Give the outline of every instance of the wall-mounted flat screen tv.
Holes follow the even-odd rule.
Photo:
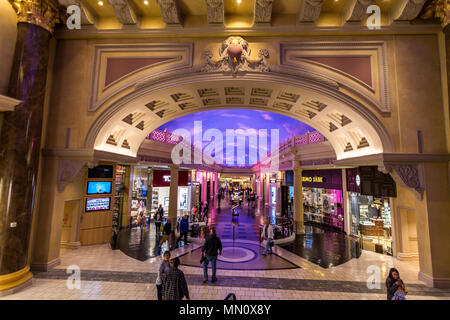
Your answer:
[[[111,192],[112,186],[112,182],[110,181],[88,181],[87,188],[87,194],[91,195],[92,194],[110,194]]]
[[[95,167],[88,169],[88,178],[92,178],[94,179],[96,178],[101,179],[112,179],[113,175],[114,169],[112,165],[99,165]]]
[[[86,201],[85,212],[100,211],[105,211],[110,210],[110,206],[111,198],[109,197],[105,197],[101,198],[86,198]]]

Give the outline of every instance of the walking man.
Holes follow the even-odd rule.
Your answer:
[[[203,208],[203,218],[205,219],[206,225],[208,222],[208,215],[209,209],[208,204],[209,203],[205,202],[205,206]]]
[[[164,214],[164,210],[161,204],[160,204],[155,214],[154,219],[155,219],[156,235],[158,237],[160,233],[160,228],[161,224]]]
[[[210,236],[206,240],[204,245],[202,248],[202,255],[204,255],[204,263],[203,267],[204,273],[204,278],[203,283],[206,283],[208,280],[208,265],[210,261],[212,264],[212,281],[213,283],[217,281],[216,274],[216,262],[218,255],[221,255],[222,251],[222,245],[221,241],[219,237],[217,237],[215,228],[211,228],[210,232]]]
[[[265,257],[269,250],[271,255],[272,254],[272,250],[271,243],[273,240],[273,228],[270,224],[268,218],[265,223],[265,225],[263,229],[262,234],[261,236],[263,240],[266,240],[265,250],[263,254]]]
[[[188,237],[189,223],[188,214],[185,214],[183,218],[181,219],[180,224],[180,235],[177,240],[176,243],[177,247],[179,246],[179,242],[183,236],[184,238],[184,244],[186,245],[188,244],[187,237]]]

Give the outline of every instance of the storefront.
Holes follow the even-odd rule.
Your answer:
[[[349,210],[351,219],[350,224],[350,234],[361,238],[363,249],[380,253],[392,255],[392,238],[391,199],[396,196],[396,186],[394,181],[390,175],[378,171],[377,167],[373,166],[346,169],[347,177],[347,183]]]
[[[294,192],[293,179],[293,171],[291,170],[286,170],[284,176],[284,182],[281,186],[281,216],[289,218],[293,217]]]
[[[304,170],[302,173],[303,199],[305,221],[318,224],[324,227],[328,227],[340,232],[344,232],[344,221],[342,191],[342,169],[332,169],[330,170]]]
[[[161,203],[164,210],[166,217],[169,209],[170,189],[170,170],[155,170],[153,172],[152,197],[152,206],[151,213],[154,214]],[[178,203],[177,205],[178,215],[182,214],[186,211],[190,211],[192,204],[192,194],[196,187],[191,185],[189,178],[189,171],[180,171],[178,173]]]

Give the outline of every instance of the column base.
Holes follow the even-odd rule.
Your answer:
[[[62,248],[71,249],[78,249],[82,246],[81,245],[80,241],[72,242],[70,242],[62,241],[60,244]]]
[[[46,263],[33,263],[31,264],[31,268],[33,271],[46,272],[51,270],[55,267],[59,265],[61,263],[60,258],[58,258]]]
[[[33,275],[30,271],[30,267],[28,266],[18,271],[10,274],[0,276],[0,297],[3,296],[12,294],[17,292],[32,284],[32,279]]]
[[[426,286],[430,287],[435,288],[447,289],[450,288],[450,278],[435,278],[424,273],[420,272],[418,274],[418,278],[419,280],[424,282]]]
[[[418,261],[419,259],[419,254],[417,253],[410,253],[401,252],[397,253],[397,259],[398,259],[402,261]]]
[[[306,234],[305,233],[304,225],[303,221],[299,222],[294,222],[295,228],[295,234],[302,235]]]

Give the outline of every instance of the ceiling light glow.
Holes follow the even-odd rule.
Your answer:
[[[98,5],[101,6],[103,6],[103,1],[98,1]]]

